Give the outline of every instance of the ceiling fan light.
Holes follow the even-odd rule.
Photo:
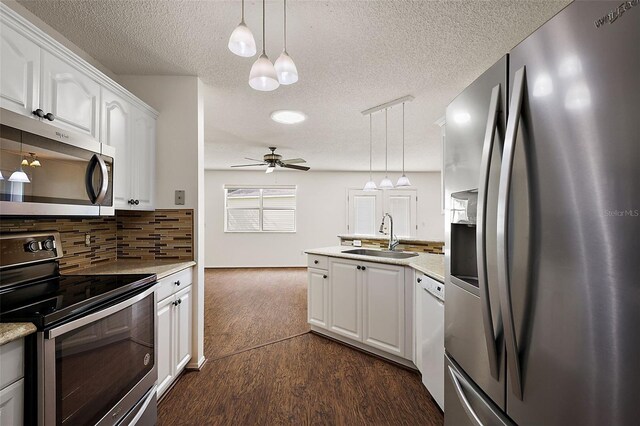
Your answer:
[[[283,50],[283,51],[276,61],[274,65],[279,83],[283,85],[289,85],[298,82],[298,72],[295,63],[286,51],[287,50]]]
[[[265,172],[266,173],[271,173],[275,171],[276,166],[275,165],[272,165],[268,166]]]
[[[385,177],[381,182],[379,186],[382,189],[392,189],[394,186],[391,180],[386,176]]]
[[[41,165],[40,161],[37,158],[33,160],[29,165],[29,166],[34,167],[40,167]]]
[[[403,174],[398,180],[396,184],[396,187],[410,187],[411,185],[409,178],[408,178]]]
[[[369,180],[365,185],[363,189],[365,191],[375,191],[377,190],[377,186],[375,182],[373,180]]]
[[[250,72],[249,85],[254,89],[260,91],[272,91],[278,88],[280,84],[278,80],[275,68],[268,58],[266,54],[263,52],[253,65]]]
[[[231,52],[241,57],[253,57],[256,53],[256,45],[254,37],[251,31],[243,21],[234,29],[229,39],[228,47]]]
[[[9,178],[10,183],[11,182],[24,183],[30,183],[30,181],[28,177],[24,171],[23,172],[22,167],[20,167],[20,168],[13,172]]]

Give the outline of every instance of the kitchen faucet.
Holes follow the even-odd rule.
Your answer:
[[[390,226],[389,239],[388,250],[393,251],[395,248],[399,243],[399,242],[396,236],[394,235],[393,230],[393,220],[392,216],[388,213],[385,213],[382,219],[381,225],[380,226],[379,233],[384,234],[384,229],[383,231],[386,216],[387,217],[389,218]]]

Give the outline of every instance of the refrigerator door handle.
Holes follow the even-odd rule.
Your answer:
[[[513,90],[509,108],[509,117],[507,121],[500,176],[497,212],[497,266],[499,294],[507,353],[508,358],[507,362],[512,391],[518,399],[523,400],[521,377],[520,359],[516,337],[510,286],[510,279],[508,267],[508,230],[510,195],[513,165],[515,153],[515,146],[519,123],[520,121],[525,79],[525,66],[515,72]]]
[[[492,89],[481,161],[480,178],[478,194],[476,238],[476,245],[479,292],[485,337],[491,376],[499,381],[499,363],[497,345],[494,328],[488,284],[487,269],[486,246],[487,199],[488,193],[489,175],[493,150],[499,110],[500,83]]]
[[[454,369],[449,365],[447,368],[451,378],[454,385],[455,390],[469,419],[470,419],[474,426],[484,426],[480,419],[476,413],[468,400],[460,383],[460,379]]]

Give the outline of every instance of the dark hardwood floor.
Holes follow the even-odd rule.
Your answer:
[[[418,374],[312,333],[299,334],[309,330],[306,321],[306,272],[301,269],[274,270],[257,269],[253,270],[224,270],[208,271],[205,292],[205,351],[209,360],[200,372],[186,372],[159,405],[159,425],[260,425],[283,424],[308,425],[312,424],[347,425],[443,425],[443,416],[422,384]]]

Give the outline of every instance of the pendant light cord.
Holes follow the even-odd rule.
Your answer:
[[[265,4],[266,0],[263,0],[263,15],[262,24],[263,45],[263,49],[262,53],[265,54],[265,47],[266,43],[265,36],[265,11],[266,9]]]
[[[287,15],[286,0],[284,0],[284,50],[286,53],[287,43]]]
[[[402,167],[402,172],[404,177],[405,173],[405,104],[403,101],[402,106],[402,160],[403,158]]]
[[[372,116],[373,115],[369,114],[370,122],[370,181],[374,180],[372,178]]]
[[[242,0],[241,5],[241,22],[244,23],[244,15],[245,17],[244,9],[245,11],[244,6],[244,0]]]
[[[388,109],[385,109],[385,177],[387,177],[388,173]]]

